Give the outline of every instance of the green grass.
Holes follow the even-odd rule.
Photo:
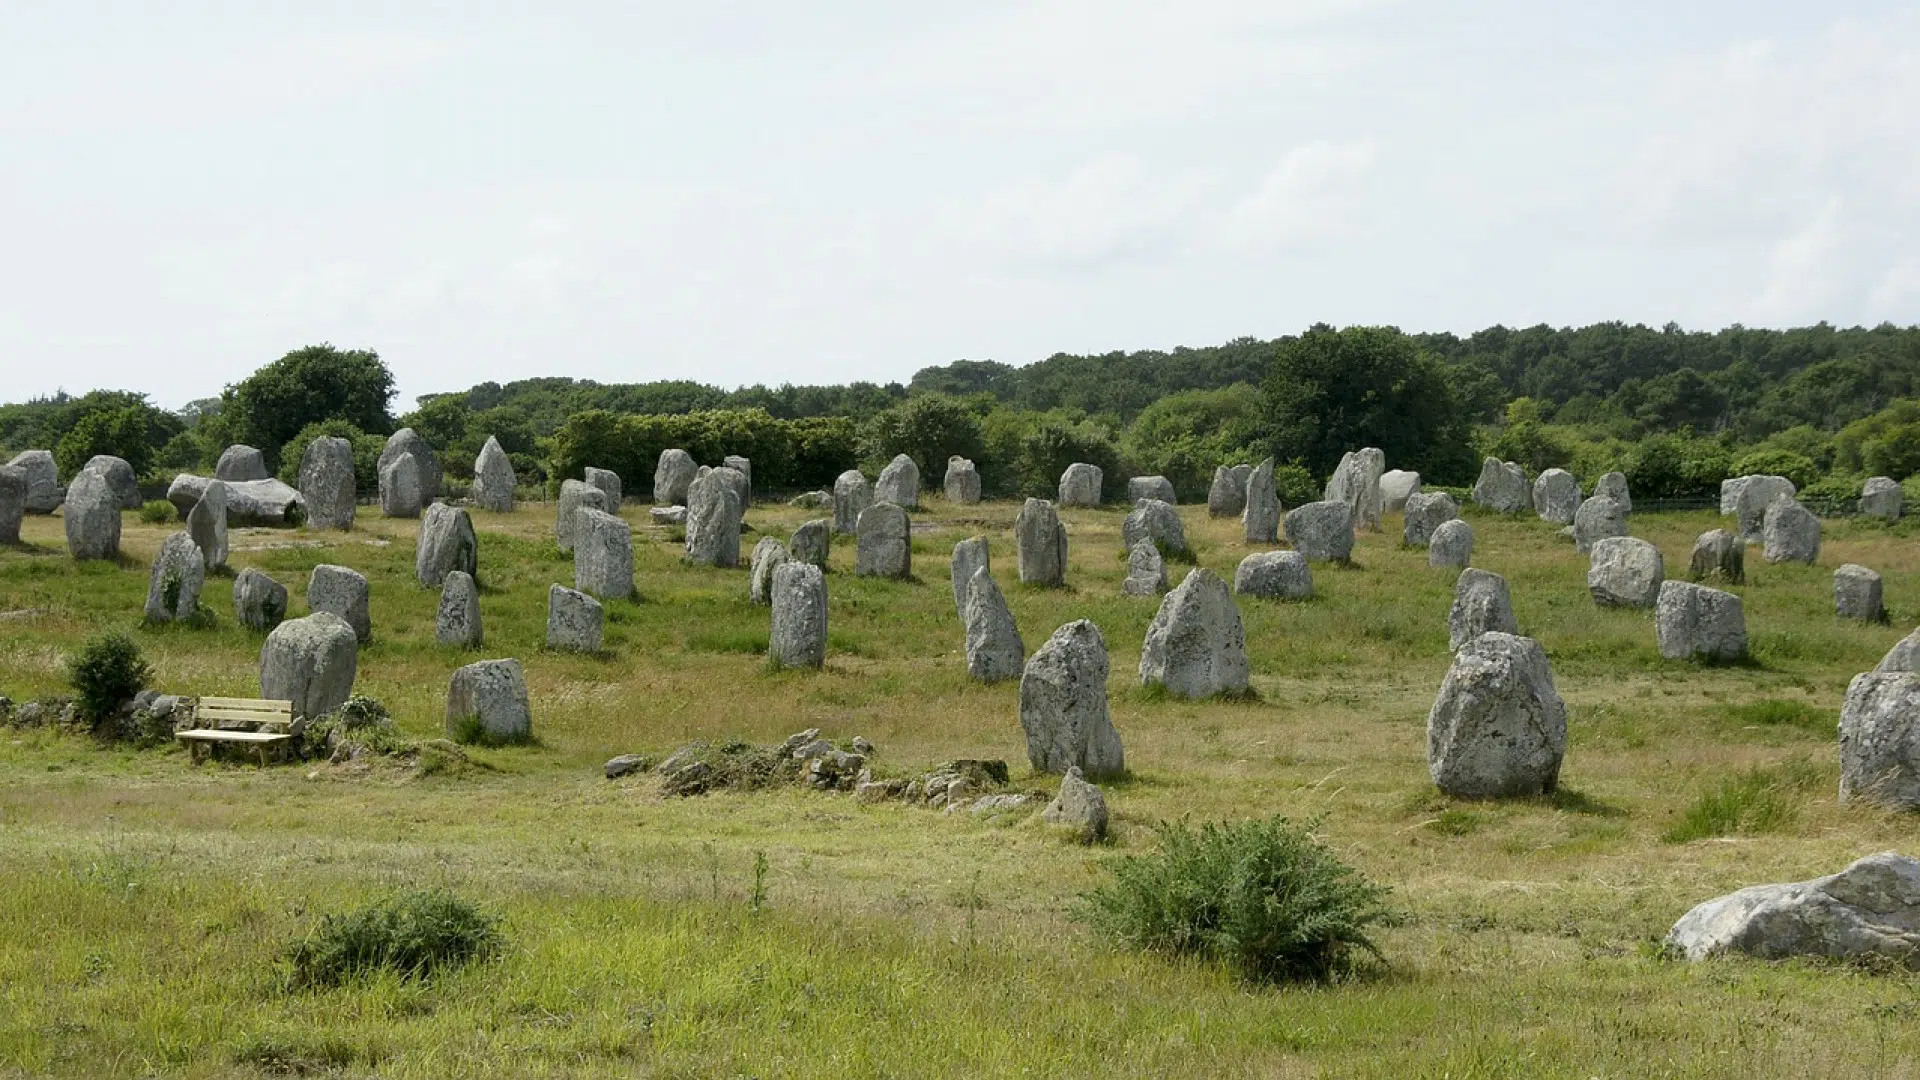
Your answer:
[[[1804,763],[1792,763],[1774,768],[1756,768],[1724,780],[1689,803],[1679,820],[1662,833],[1661,840],[1674,845],[1700,839],[1740,835],[1756,835],[1789,831],[1796,821],[1804,793],[1822,778],[1818,771]]]

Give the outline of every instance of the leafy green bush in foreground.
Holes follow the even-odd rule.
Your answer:
[[[126,633],[111,631],[92,638],[80,651],[68,658],[69,681],[76,693],[79,713],[89,724],[97,725],[112,716],[121,705],[135,697],[147,685],[152,672],[144,660],[136,643]]]
[[[289,951],[292,983],[297,987],[330,987],[380,969],[391,970],[407,978],[426,979],[440,971],[492,956],[504,945],[498,918],[445,891],[428,890],[407,893],[349,913],[326,916],[312,934]]]

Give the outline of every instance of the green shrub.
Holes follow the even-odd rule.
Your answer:
[[[1081,916],[1104,935],[1129,946],[1177,955],[1194,955],[1229,963],[1245,978],[1256,981],[1327,980],[1348,973],[1362,954],[1381,956],[1366,930],[1390,916],[1383,902],[1390,892],[1345,864],[1312,834],[1313,823],[1302,827],[1278,816],[1264,820],[1202,825],[1197,831],[1182,823],[1159,825],[1160,850],[1152,855],[1126,858],[1113,867],[1113,880],[1084,896]]]
[[[135,642],[123,632],[111,631],[93,638],[77,653],[68,658],[69,683],[77,693],[76,706],[83,720],[96,725],[110,718],[116,710],[146,687],[152,672],[143,659]]]
[[[1819,478],[1820,472],[1815,463],[1804,455],[1783,449],[1760,448],[1744,453],[1733,462],[1731,472],[1733,476],[1760,475],[1780,475],[1793,482],[1797,488],[1804,488]]]
[[[494,956],[504,944],[498,918],[443,890],[425,890],[403,894],[348,913],[325,916],[309,936],[286,952],[292,983],[296,988],[329,987],[384,969],[412,979],[429,979],[438,972]]]
[[[163,524],[177,518],[177,511],[171,503],[163,499],[146,501],[138,512],[139,520],[148,524]]]

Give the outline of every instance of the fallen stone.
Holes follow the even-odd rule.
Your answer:
[[[283,527],[300,525],[306,518],[306,502],[297,490],[276,479],[224,483],[227,493],[227,521],[229,526]],[[214,480],[182,473],[175,477],[168,490],[167,499],[174,505],[182,520],[186,519]]]
[[[604,632],[604,610],[599,601],[587,594],[556,583],[550,586],[547,612],[546,645],[549,650],[592,653],[601,652]]]
[[[1195,699],[1247,693],[1249,686],[1249,670],[1242,619],[1227,583],[1211,570],[1199,568],[1190,571],[1180,586],[1168,593],[1148,629],[1139,666],[1142,686],[1161,686],[1176,697]]]
[[[1323,501],[1300,506],[1285,515],[1285,535],[1288,543],[1312,562],[1349,562],[1353,544],[1353,526],[1350,508],[1343,502]]]
[[[531,736],[531,707],[522,667],[517,659],[477,661],[454,671],[449,684],[445,717],[445,730],[448,737],[457,740],[470,737],[475,726],[486,742],[510,743],[527,741]]]
[[[1589,592],[1597,605],[1609,607],[1653,607],[1659,600],[1664,580],[1664,561],[1659,549],[1645,540],[1629,537],[1608,537],[1595,544],[1592,550],[1587,578]]]
[[[1018,579],[1024,584],[1054,587],[1063,586],[1068,562],[1067,533],[1053,504],[1043,499],[1028,498],[1016,517],[1014,528]]]
[[[1518,636],[1519,630],[1513,610],[1508,583],[1502,576],[1482,569],[1468,568],[1461,574],[1456,584],[1455,595],[1449,614],[1450,649],[1456,653],[1483,634],[1493,632]]]
[[[366,577],[351,568],[321,563],[312,570],[307,589],[307,600],[310,611],[330,613],[339,617],[352,628],[358,641],[363,644],[371,640],[370,607],[370,585]]]
[[[824,490],[817,490],[801,493],[788,501],[789,507],[808,509],[831,508],[833,500],[832,493]]]
[[[1697,584],[1668,580],[1661,585],[1656,608],[1656,635],[1661,656],[1670,660],[1700,659],[1724,662],[1741,660],[1747,653],[1747,636],[1742,602],[1739,596]]]
[[[205,575],[204,557],[188,532],[175,532],[163,540],[151,569],[149,589],[145,604],[145,618],[151,623],[168,623],[188,620],[196,613]]]
[[[1122,744],[1110,720],[1106,687],[1109,668],[1106,646],[1097,626],[1084,618],[1060,627],[1026,664],[1020,686],[1020,721],[1027,740],[1030,762],[1035,771],[1059,773],[1077,765],[1087,776],[1098,777],[1123,774],[1125,767]]]
[[[1838,874],[1797,883],[1752,886],[1695,906],[1674,925],[1664,941],[1667,950],[1691,962],[1737,953],[1766,961],[1801,957],[1854,961],[1875,957],[1912,969],[1920,969],[1920,862],[1890,851],[1859,859]]]
[[[607,761],[602,768],[606,779],[613,780],[635,773],[644,773],[652,767],[652,759],[643,755],[620,755]]]
[[[1287,601],[1301,601],[1314,597],[1314,586],[1310,567],[1305,556],[1297,551],[1254,552],[1242,560],[1236,569],[1233,590],[1238,595]]]
[[[1567,710],[1555,687],[1546,654],[1534,639],[1491,631],[1469,641],[1457,654],[1428,718],[1428,758],[1431,778],[1441,791],[1459,798],[1489,798],[1548,794],[1555,790],[1566,746]]]
[[[306,617],[282,622],[270,632],[262,647],[259,665],[260,698],[291,701],[293,716],[314,719],[335,711],[350,698],[356,676],[358,640],[353,626],[329,611],[317,611]]]

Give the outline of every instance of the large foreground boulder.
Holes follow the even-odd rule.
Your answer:
[[[1841,773],[1839,797],[1842,802],[1860,801],[1900,810],[1920,810],[1920,674],[1905,671],[1879,672],[1861,673],[1851,681],[1841,713],[1839,731]]]
[[[1541,473],[1534,481],[1532,496],[1535,511],[1541,520],[1564,526],[1572,524],[1582,501],[1582,495],[1578,482],[1572,474],[1561,468],[1549,468]]]
[[[1734,533],[1723,529],[1715,529],[1702,534],[1697,538],[1691,554],[1689,572],[1690,579],[1696,581],[1712,581],[1729,584],[1744,584],[1744,545]]]
[[[196,613],[205,578],[204,557],[190,535],[184,531],[171,534],[162,543],[151,569],[149,588],[145,604],[145,618],[152,623],[168,623],[188,620]]]
[[[1208,493],[1208,512],[1211,517],[1240,516],[1244,510],[1246,494],[1246,482],[1251,474],[1251,466],[1217,466]],[[1244,468],[1246,472],[1237,471]]]
[[[875,502],[890,502],[904,509],[917,509],[920,486],[920,474],[917,464],[907,454],[897,454],[883,469],[874,486],[873,496]]]
[[[298,476],[299,492],[306,505],[306,520],[309,527],[317,529],[352,530],[357,510],[357,492],[353,446],[348,439],[336,436],[322,436],[312,440],[304,453]]]
[[[88,460],[83,469],[98,472],[105,476],[118,497],[122,510],[139,510],[144,502],[133,467],[125,459],[110,455],[96,455]]]
[[[233,600],[236,623],[249,629],[259,631],[269,631],[284,622],[289,606],[289,594],[287,588],[262,570],[248,566],[237,575],[233,588]]]
[[[1493,631],[1478,636],[1459,651],[1428,717],[1428,758],[1431,778],[1441,791],[1459,798],[1485,798],[1547,794],[1555,789],[1566,746],[1566,708],[1554,685],[1546,654],[1536,640]]]
[[[943,489],[947,501],[956,505],[973,505],[979,503],[982,497],[982,481],[974,462],[969,459],[956,455],[949,458],[943,481]]]
[[[1692,583],[1668,580],[1660,586],[1656,608],[1656,634],[1660,655],[1669,660],[1699,659],[1731,663],[1747,656],[1747,634],[1742,601],[1738,595]]]
[[[1123,521],[1123,543],[1130,550],[1136,544],[1144,540],[1152,543],[1165,554],[1187,555],[1191,552],[1180,516],[1171,504],[1157,499],[1143,497]]]
[[[824,665],[828,635],[828,600],[824,573],[813,564],[786,561],[774,571],[771,589],[771,625],[769,655],[772,664],[782,667],[819,669]]]
[[[1249,670],[1242,619],[1227,583],[1211,570],[1199,568],[1190,571],[1182,584],[1167,594],[1148,629],[1139,666],[1142,686],[1161,686],[1176,697],[1193,699],[1246,693],[1249,686]]]
[[[1130,503],[1137,504],[1140,499],[1155,499],[1171,505],[1177,503],[1174,485],[1167,477],[1159,475],[1133,477],[1128,480],[1127,497]]]
[[[370,583],[364,575],[348,567],[320,563],[311,572],[307,589],[307,600],[310,611],[316,613],[329,613],[337,616],[351,627],[360,643],[371,641],[370,598]]]
[[[1775,475],[1750,475],[1735,480],[1734,499],[1735,512],[1738,522],[1738,532],[1744,543],[1757,543],[1763,540],[1766,513],[1776,498],[1783,495],[1790,498],[1798,494],[1794,483],[1784,477]]]
[[[306,503],[300,492],[279,480],[271,479],[225,483],[228,526],[286,527],[300,525],[306,518]],[[215,480],[181,473],[170,484],[167,497],[184,521]]]
[[[225,448],[216,463],[213,478],[224,481],[247,481],[267,479],[270,475],[261,450],[242,444],[235,444]]]
[[[476,662],[457,669],[450,678],[445,715],[445,731],[450,738],[497,743],[525,742],[531,737],[531,708],[523,670],[517,659],[500,659]]]
[[[1853,961],[1877,959],[1920,970],[1920,862],[1891,851],[1862,858],[1836,874],[1803,882],[1753,886],[1697,905],[1677,922],[1664,940],[1668,950],[1692,962],[1738,953],[1767,961],[1801,957]]]
[[[1256,466],[1247,483],[1245,502],[1242,518],[1244,540],[1248,543],[1277,543],[1281,522],[1282,508],[1274,482],[1274,460],[1269,457]],[[1377,506],[1377,485],[1373,492]]]
[[[1658,548],[1645,540],[1629,537],[1608,537],[1597,542],[1592,549],[1587,580],[1589,591],[1596,604],[1605,607],[1653,607],[1659,599],[1665,578],[1663,557]]]
[[[1096,507],[1100,505],[1102,488],[1104,480],[1103,471],[1099,467],[1086,463],[1075,463],[1068,466],[1059,480],[1057,504],[1062,507]]]
[[[457,570],[478,579],[478,552],[477,535],[467,510],[441,503],[428,506],[418,532],[416,548],[416,576],[420,585],[431,588],[440,587],[449,573]]]
[[[443,468],[437,453],[428,441],[412,428],[401,428],[388,438],[377,463],[377,473],[384,473],[387,467],[403,455],[412,455],[416,463],[422,505],[440,497],[443,486]]]
[[[911,576],[911,522],[904,508],[890,502],[878,501],[862,512],[856,524],[856,576],[862,576],[904,579]]]
[[[70,553],[75,560],[110,560],[119,558],[122,527],[122,512],[119,499],[104,475],[84,470],[75,476],[66,494],[63,513],[65,535]]]
[[[605,600],[628,598],[634,594],[632,534],[630,525],[622,519],[597,509],[583,508],[575,514],[574,558],[575,562],[575,588]]]
[[[555,583],[550,585],[545,646],[553,651],[595,653],[602,649],[604,626],[604,607],[589,594]]]
[[[1299,551],[1269,551],[1250,554],[1241,561],[1235,572],[1233,590],[1236,595],[1287,601],[1303,601],[1314,597],[1314,584],[1308,560]]]
[[[1503,576],[1483,569],[1469,568],[1462,573],[1456,583],[1455,595],[1449,614],[1450,649],[1456,653],[1482,634],[1494,632],[1517,636],[1519,631],[1511,600],[1509,585]]]
[[[1472,499],[1475,504],[1499,513],[1518,514],[1531,506],[1531,494],[1524,468],[1517,463],[1500,461],[1495,457],[1484,458],[1482,470],[1472,489]]]
[[[1859,508],[1862,516],[1897,522],[1903,515],[1904,494],[1900,484],[1885,476],[1878,476],[1867,479],[1863,487]]]
[[[483,509],[499,513],[510,513],[514,509],[517,478],[510,459],[496,438],[490,435],[474,462],[474,478],[471,497],[474,504]]]
[[[691,455],[683,449],[671,448],[662,451],[658,459],[654,476],[653,501],[656,506],[685,505],[689,488],[697,473],[698,467]]]
[[[1763,556],[1769,563],[1792,562],[1811,564],[1817,561],[1821,544],[1821,524],[1818,517],[1792,497],[1783,495],[1776,497],[1764,513],[1762,530]]]
[[[1026,657],[1025,646],[1010,608],[987,567],[983,565],[975,569],[967,584],[962,619],[965,629],[965,651],[969,673],[974,679],[987,683],[994,683],[1021,676]]]
[[[1344,502],[1322,501],[1298,507],[1286,514],[1284,528],[1287,543],[1311,561],[1322,562],[1350,562],[1354,538],[1353,524],[1350,507]]]
[[[20,469],[24,475],[27,487],[24,504],[25,512],[31,514],[50,514],[60,507],[66,492],[58,482],[58,469],[53,454],[46,450],[28,450],[15,455],[8,463],[11,467]]]
[[[559,549],[563,552],[573,552],[578,528],[578,514],[583,509],[590,508],[609,514],[616,513],[616,507],[605,491],[582,481],[569,479],[562,481],[557,503],[555,534]]]
[[[1066,531],[1053,504],[1043,499],[1027,498],[1016,518],[1014,530],[1018,579],[1024,584],[1057,587],[1064,584],[1068,558],[1068,545]]]
[[[953,550],[950,565],[950,582],[957,615],[964,618],[968,592],[975,572],[981,569],[990,569],[990,552],[987,537],[976,536],[957,542]]]
[[[741,525],[746,504],[744,475],[733,469],[722,467],[697,478],[688,489],[684,547],[686,559],[692,564],[728,568],[739,566]]]
[[[833,526],[836,532],[851,534],[856,532],[859,515],[874,502],[872,489],[864,474],[856,470],[846,470],[836,479],[833,491]]]
[[[358,641],[354,628],[336,614],[320,610],[306,617],[283,622],[273,629],[263,644],[259,662],[260,696],[266,700],[290,700],[294,716],[314,719],[334,711],[351,696],[357,670]]]
[[[1106,646],[1097,626],[1085,619],[1062,625],[1026,664],[1020,685],[1020,718],[1033,768],[1039,772],[1064,773],[1069,767],[1079,767],[1088,777],[1115,776],[1125,771],[1124,754],[1120,739],[1111,722],[1106,686],[1109,664]]]
[[[1459,518],[1458,505],[1450,494],[1443,491],[1429,492],[1415,492],[1408,496],[1400,508],[1404,511],[1403,530],[1403,543],[1410,547],[1428,548],[1435,532],[1441,524]]]

